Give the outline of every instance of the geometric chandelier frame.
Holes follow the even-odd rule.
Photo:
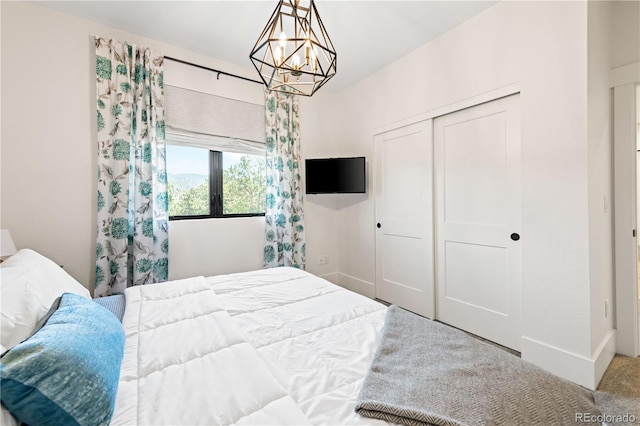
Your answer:
[[[321,20],[313,0],[306,1],[296,0],[280,0],[276,8],[257,41],[249,56],[264,83],[270,90],[310,96],[336,74],[337,53]]]

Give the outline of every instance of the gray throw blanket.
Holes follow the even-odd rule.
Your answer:
[[[357,400],[356,412],[364,416],[409,425],[553,425],[580,424],[585,417],[600,415],[591,392],[579,386],[557,377],[503,350],[473,338],[462,332],[391,305],[387,313],[380,343]]]

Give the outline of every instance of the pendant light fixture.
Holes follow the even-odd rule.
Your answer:
[[[300,0],[280,0],[277,7],[268,22],[250,54],[250,58],[265,84],[270,90],[310,96],[326,83],[336,72],[336,52],[321,20],[313,0],[309,0],[308,4]]]

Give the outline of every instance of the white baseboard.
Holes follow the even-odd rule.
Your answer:
[[[616,330],[612,330],[603,340],[594,355],[594,380],[596,388],[612,360],[616,352]]]
[[[334,284],[339,285],[340,285],[340,273],[338,272],[333,272],[321,275],[318,276],[329,281]]]
[[[582,356],[524,336],[522,338],[522,359],[532,363],[556,375],[585,387],[591,390],[595,390],[598,384],[615,353],[615,330],[612,330],[606,337],[595,352],[593,358]]]
[[[339,277],[338,284],[343,287],[347,289],[355,292],[375,300],[375,284],[357,278],[343,273],[338,273]]]

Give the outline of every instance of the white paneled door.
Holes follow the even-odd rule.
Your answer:
[[[434,318],[434,294],[433,247],[433,173],[432,120],[427,120],[375,135],[375,141],[376,274],[376,297],[427,317]]]
[[[439,117],[434,120],[434,148],[436,209],[437,319],[515,350],[521,350],[521,235],[520,120],[519,95],[513,95]]]

